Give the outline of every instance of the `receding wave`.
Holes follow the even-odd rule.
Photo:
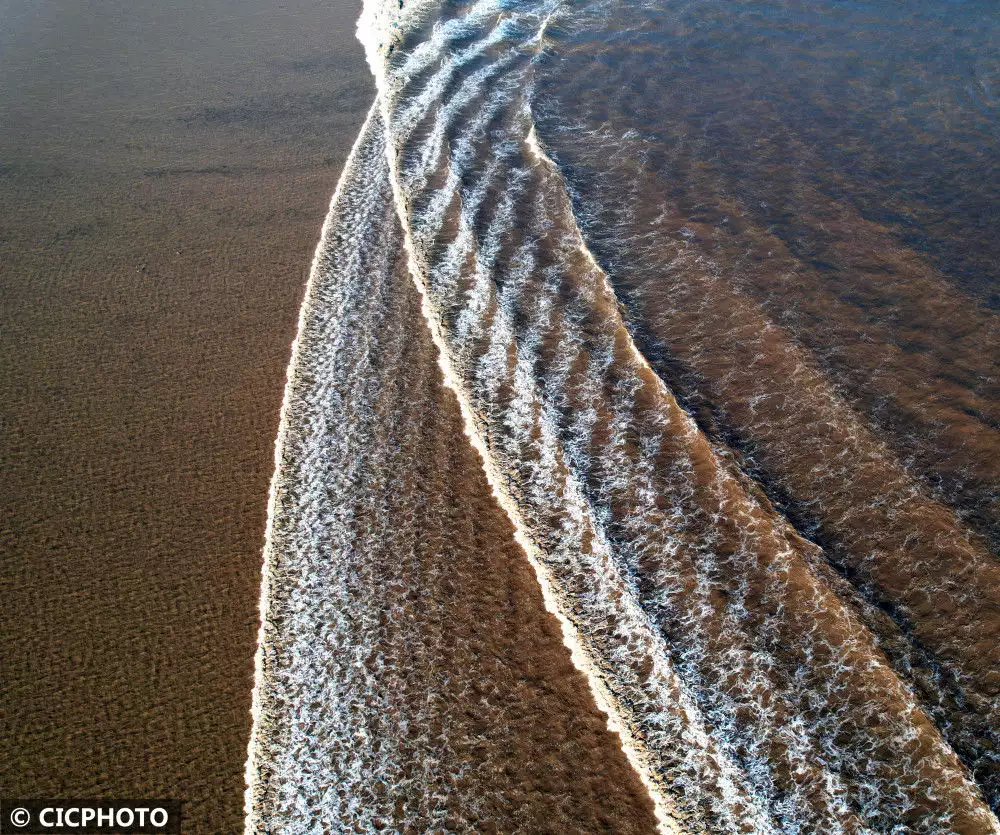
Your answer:
[[[478,664],[441,600],[478,581],[457,575],[456,517],[479,512],[496,548],[531,567],[565,644],[625,757],[597,753],[617,772],[620,803],[650,801],[661,832],[999,832],[1000,578],[987,515],[988,463],[963,469],[959,449],[991,450],[994,429],[983,419],[959,439],[913,417],[922,401],[945,413],[972,404],[985,415],[989,398],[956,391],[955,374],[988,374],[992,318],[920,258],[895,251],[891,281],[870,291],[933,299],[938,315],[962,320],[976,339],[925,352],[922,367],[951,362],[915,388],[886,328],[819,290],[803,293],[787,279],[795,256],[775,229],[734,208],[713,220],[739,232],[723,241],[669,193],[647,137],[626,127],[630,112],[593,114],[580,103],[599,66],[621,69],[603,32],[613,16],[642,43],[641,9],[611,11],[604,5],[484,0],[466,3],[368,3],[358,26],[379,91],[331,205],[301,316],[279,433],[266,548],[253,734],[247,768],[247,832],[482,831],[488,817],[500,831],[534,828],[523,805],[489,806],[519,792],[482,778],[480,767],[496,768],[459,705],[490,704],[481,723],[533,707],[496,704],[488,671],[450,680],[455,666]],[[811,211],[860,231],[861,242],[827,238],[831,259],[892,245],[890,232],[816,192]],[[470,511],[470,494],[446,478],[486,479],[493,494]],[[846,335],[862,327],[872,350],[862,359]],[[456,443],[475,474],[440,458]],[[879,425],[886,407],[911,416],[910,424]],[[560,831],[583,831],[596,823],[562,819]],[[933,441],[954,454],[936,470]],[[925,310],[893,326],[920,329]],[[725,186],[707,177],[704,198]],[[653,826],[637,812],[629,827]]]

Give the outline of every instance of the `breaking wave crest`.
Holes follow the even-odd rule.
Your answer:
[[[387,482],[405,494],[420,453],[408,421],[440,406],[396,385],[415,373],[406,353],[416,326],[429,332],[444,382],[458,400],[466,435],[562,629],[563,638],[653,802],[661,831],[767,833],[996,832],[996,670],[979,666],[998,584],[997,567],[979,539],[903,467],[800,346],[747,301],[743,309],[760,327],[721,359],[680,325],[728,328],[722,294],[700,262],[681,270],[683,253],[674,253],[675,307],[704,312],[662,332],[727,400],[733,428],[771,445],[775,472],[801,448],[755,422],[770,398],[804,392],[788,414],[834,427],[810,442],[844,462],[785,482],[815,506],[834,495],[820,524],[841,533],[818,545],[794,525],[723,437],[707,431],[666,369],[640,351],[642,299],[616,287],[617,260],[587,247],[597,220],[576,221],[583,204],[539,135],[536,90],[553,30],[586,24],[586,12],[553,0],[484,0],[466,3],[368,3],[358,26],[379,93],[334,197],[315,262],[289,375],[271,500],[247,796],[247,832],[400,831],[405,820],[422,829],[476,829],[447,757],[437,743],[403,747],[406,727],[426,720],[437,684],[428,681],[423,705],[398,653],[421,626],[395,619],[385,594],[421,594],[385,572],[384,554],[413,555],[419,525],[409,513],[389,520]],[[928,536],[918,523],[933,516],[937,563],[933,586],[912,565],[895,585],[884,567],[898,541]],[[943,637],[933,618],[949,613],[974,650]],[[764,388],[755,363],[784,368],[782,390]],[[620,231],[617,253],[634,244],[639,264],[663,259]],[[425,798],[420,808],[400,810],[399,788],[415,784]],[[890,538],[874,542],[850,531],[856,514]],[[870,491],[830,490],[831,478],[857,485],[860,473],[874,480]],[[420,304],[403,302],[402,277],[416,285]],[[977,598],[960,586],[976,575]]]

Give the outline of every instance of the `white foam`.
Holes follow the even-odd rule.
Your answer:
[[[889,789],[847,783],[851,753],[823,750],[822,739],[835,737],[846,708],[833,708],[852,644],[830,646],[819,630],[801,636],[800,657],[810,677],[816,649],[834,659],[828,679],[811,692],[805,677],[765,703],[756,694],[770,686],[781,665],[739,623],[748,616],[746,578],[763,550],[773,552],[771,594],[786,594],[791,571],[810,571],[792,533],[744,491],[637,349],[617,313],[614,290],[575,224],[563,178],[539,140],[530,113],[532,62],[518,59],[545,46],[545,30],[561,8],[557,2],[527,3],[517,12],[483,0],[458,17],[427,28],[438,6],[432,2],[368,3],[358,28],[379,87],[377,106],[362,134],[386,130],[380,171],[387,172],[408,262],[445,382],[458,398],[467,435],[480,456],[490,484],[539,580],[546,606],[560,621],[564,641],[653,800],[663,832],[702,827],[696,819],[681,823],[702,801],[722,829],[768,833],[823,824],[824,831],[859,830],[856,816],[879,815]],[[291,397],[302,359],[297,339],[289,374],[271,492],[253,737],[265,732],[260,692],[266,688],[265,631],[278,555],[281,479],[317,479],[305,464],[293,473],[283,472]],[[860,652],[872,652],[871,678],[908,708],[883,731],[888,742],[904,751],[922,718],[911,696],[886,670],[863,626],[813,577],[815,616],[838,616]],[[734,572],[728,611],[736,643],[712,656],[713,596],[723,573]],[[285,766],[291,790],[314,778],[308,760],[317,741],[302,731]],[[921,767],[966,783],[956,757],[925,728],[919,732],[933,754]],[[776,704],[790,711],[796,699],[820,699],[832,706],[825,718],[782,722]],[[262,790],[256,783],[264,754],[252,739],[248,767],[248,829]],[[788,792],[779,787],[767,745],[782,738],[794,779]],[[475,216],[491,188],[510,177],[485,231],[476,232]],[[558,305],[563,324],[545,378],[537,377],[545,335],[550,334]],[[682,646],[668,646],[663,629],[683,592]],[[735,553],[716,554],[717,526],[730,521],[742,537]],[[657,591],[644,599],[636,575],[647,558],[665,567],[651,577]],[[725,691],[704,680],[705,671],[738,670],[742,679]],[[675,561],[691,565],[694,587],[680,590],[668,572]],[[435,249],[456,196],[462,201],[454,236]],[[592,454],[594,431],[608,414],[613,437]],[[675,472],[663,473],[657,463],[669,443],[678,448]],[[756,737],[737,726],[736,715],[751,704]],[[299,328],[316,316],[312,277]],[[486,136],[484,126],[505,114],[507,136]],[[301,704],[290,727],[305,730],[314,716]],[[699,502],[715,516],[693,533]],[[537,198],[529,218],[518,207],[523,191]],[[415,141],[415,127],[434,114],[428,137]],[[495,58],[462,79],[462,68],[489,55]],[[358,145],[344,174],[358,180]],[[351,765],[347,788],[365,779],[359,766]],[[696,488],[695,459],[711,477]],[[984,807],[969,784],[969,806],[978,813]],[[623,440],[638,425],[638,452]],[[569,386],[579,407],[566,419]],[[419,28],[430,34],[420,45],[408,42]],[[320,250],[332,246],[329,217]],[[460,115],[477,99],[479,108],[459,124]],[[641,658],[650,661],[644,678],[635,673]],[[336,689],[323,692],[332,705],[341,697]],[[366,815],[349,796],[352,816]],[[352,543],[328,530],[343,549]],[[612,511],[628,497],[628,512]],[[294,604],[309,609],[309,594]],[[309,781],[308,792],[325,790]]]

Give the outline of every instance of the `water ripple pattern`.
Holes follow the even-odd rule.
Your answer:
[[[1000,769],[1000,570],[991,544],[989,451],[996,440],[986,417],[958,438],[959,414],[987,415],[991,402],[979,379],[995,379],[995,320],[943,243],[933,254],[906,250],[891,225],[796,168],[794,221],[769,221],[767,199],[751,211],[753,191],[776,188],[758,169],[739,179],[711,153],[733,133],[692,138],[677,127],[705,114],[678,92],[677,116],[647,114],[675,91],[643,77],[642,61],[659,78],[658,48],[699,42],[699,25],[728,3],[692,3],[678,9],[540,0],[367,3],[358,27],[378,88],[377,100],[332,204],[303,311],[282,421],[266,554],[254,730],[248,767],[248,832],[396,831],[477,831],[475,793],[455,770],[454,731],[413,739],[404,729],[448,712],[433,704],[438,688],[411,675],[404,646],[430,647],[417,670],[434,670],[436,648],[418,634],[428,623],[393,617],[389,597],[415,595],[433,607],[437,579],[409,589],[420,572],[394,574],[368,557],[389,552],[407,560],[424,535],[407,515],[387,525],[385,478],[406,494],[422,456],[395,409],[416,323],[424,330],[465,433],[448,441],[471,448],[545,601],[664,833],[996,833]],[[919,382],[910,382],[911,361],[893,350],[903,331],[925,333]],[[823,172],[834,164],[797,132],[782,153]],[[934,316],[962,324],[965,341],[935,342]],[[874,308],[896,305],[888,318],[858,312],[861,292]],[[421,788],[420,808],[400,808],[405,786]],[[828,277],[839,268],[855,282],[850,293]],[[412,412],[439,408],[413,390]],[[403,277],[417,290],[408,305],[399,300]],[[532,831],[523,821],[496,823],[500,830]],[[937,409],[938,424],[919,411],[921,402]],[[883,259],[866,274],[861,257]],[[747,26],[775,25],[749,13]]]

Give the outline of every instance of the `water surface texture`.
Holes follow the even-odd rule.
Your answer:
[[[492,767],[493,781],[475,782],[496,731],[517,735],[525,768],[565,744],[563,735],[518,736],[515,719],[535,711],[524,701],[465,726],[451,713],[496,688],[488,673],[442,646],[462,641],[469,624],[440,610],[448,558],[424,575],[411,564],[423,548],[434,558],[465,546],[455,534],[430,547],[424,532],[472,512],[456,497],[448,509],[433,504],[443,485],[484,477],[508,529],[490,526],[532,568],[589,697],[603,712],[638,783],[609,804],[632,828],[691,833],[1000,833],[1000,530],[998,512],[997,274],[1000,263],[997,148],[1000,15],[981,2],[512,2],[440,2],[368,3],[358,27],[379,92],[328,216],[292,365],[271,512],[248,796],[248,831],[480,831],[484,808],[500,832],[533,829],[515,774]],[[431,464],[436,434],[477,453],[450,474]],[[428,399],[413,350],[431,344],[445,388]],[[596,828],[566,813],[550,822],[557,832]],[[423,646],[418,664],[400,655],[401,647]]]

